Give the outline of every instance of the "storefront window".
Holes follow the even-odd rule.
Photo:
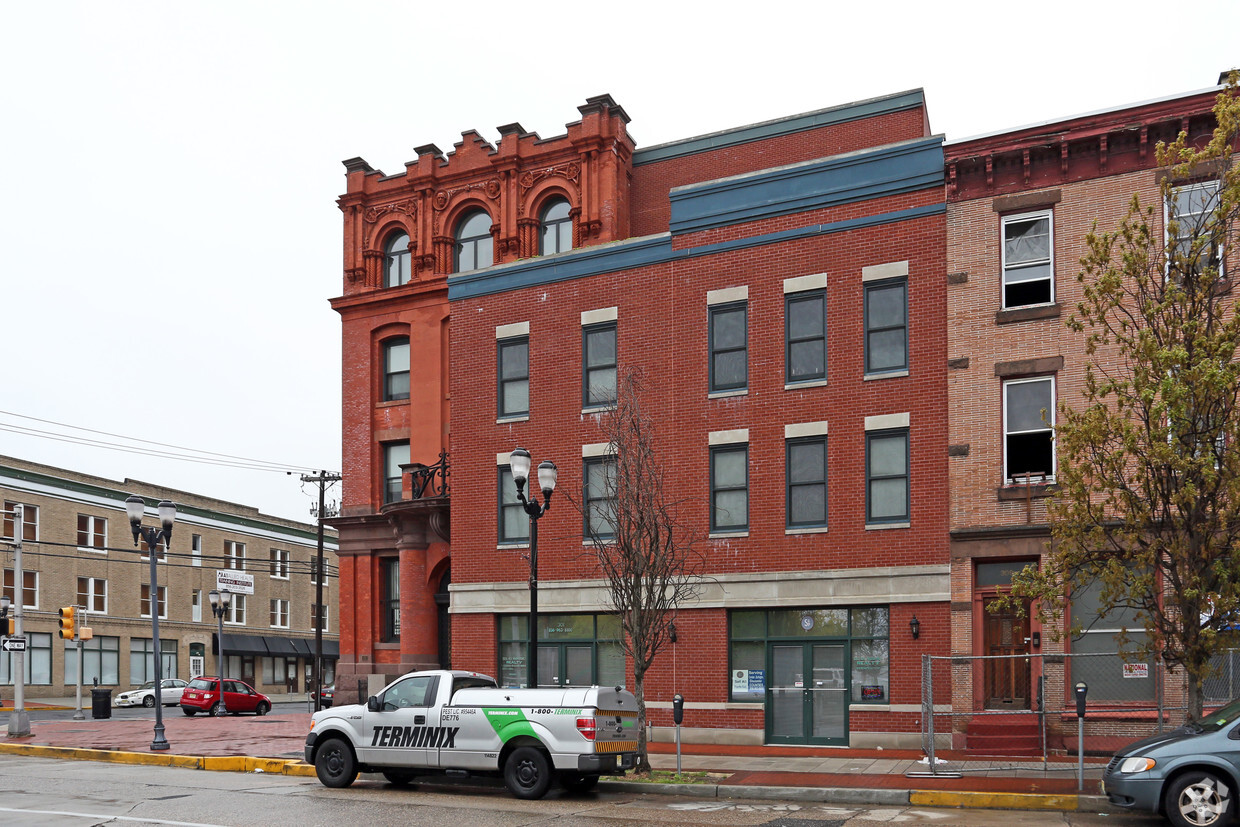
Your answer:
[[[27,685],[51,685],[51,658],[52,636],[47,633],[27,633],[28,640],[25,663],[25,681]],[[14,681],[12,663],[13,654],[7,651],[0,652],[0,684],[12,685]]]
[[[83,685],[91,685],[96,678],[102,684],[116,686],[119,682],[118,674],[119,656],[119,637],[101,636],[82,642]],[[75,685],[77,681],[77,643],[65,640],[65,685]]]
[[[846,647],[851,659],[849,669],[850,703],[889,703],[889,608],[875,607],[757,611],[739,611],[730,613],[729,699],[735,702],[765,702],[769,679],[768,653],[771,643],[781,644],[785,650],[790,643],[803,642],[807,647],[817,643],[838,643]]]
[[[626,681],[625,657],[621,641],[621,623],[615,614],[586,614],[564,615],[548,614],[539,617],[539,686],[624,685]],[[526,686],[527,680],[528,616],[506,616],[499,618],[499,681],[502,686]]]
[[[1083,681],[1089,685],[1088,698],[1090,702],[1151,702],[1155,700],[1156,663],[1151,655],[1136,656],[1136,653],[1147,640],[1143,622],[1138,619],[1136,610],[1117,606],[1107,613],[1102,612],[1101,583],[1096,581],[1088,586],[1075,588],[1071,596],[1072,625],[1081,629],[1080,635],[1070,640],[1070,685]],[[1119,637],[1125,635],[1127,640],[1121,648]]]

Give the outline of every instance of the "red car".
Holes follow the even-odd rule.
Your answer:
[[[194,678],[185,689],[181,698],[180,705],[184,713],[190,717],[201,711],[213,716],[226,713],[233,714],[251,712],[257,715],[265,715],[271,708],[270,698],[260,693],[241,680],[227,679],[223,680],[224,690],[222,699],[219,689],[221,680],[217,677],[204,677]]]

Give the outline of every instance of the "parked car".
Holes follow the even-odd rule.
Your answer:
[[[254,689],[244,681],[232,679],[223,680],[223,694],[219,693],[221,680],[217,677],[199,677],[192,680],[186,688],[180,701],[181,708],[187,716],[192,716],[199,712],[204,712],[215,717],[224,713],[235,714],[243,712],[251,712],[257,715],[265,715],[271,708],[270,698]]]
[[[1240,791],[1240,703],[1240,699],[1183,726],[1136,742],[1118,751],[1104,770],[1103,789],[1111,804],[1131,810],[1160,813],[1178,827],[1218,827],[1230,823],[1237,810],[1236,798]]]
[[[155,681],[148,681],[138,688],[121,693],[114,698],[114,706],[121,707],[143,706],[149,708],[155,707]],[[161,686],[161,699],[164,706],[174,706],[180,702],[183,692],[188,683],[180,679],[163,679]]]
[[[320,704],[320,708],[325,709],[332,707],[334,698],[334,683],[330,685],[322,687]],[[313,703],[315,699],[315,693],[312,691],[308,693],[310,702]]]

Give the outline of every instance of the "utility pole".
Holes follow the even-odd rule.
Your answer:
[[[12,513],[14,529],[14,574],[15,636],[20,639],[24,637],[23,621],[24,617],[24,574],[22,560],[22,549],[24,529],[24,506],[19,503],[14,506]],[[9,718],[8,736],[27,736],[31,734],[29,717],[24,705],[25,662],[25,651],[19,650],[12,653],[14,688],[14,709]]]
[[[318,501],[317,508],[314,512],[318,522],[317,533],[317,572],[315,594],[315,614],[313,618],[315,625],[315,650],[313,691],[315,712],[320,711],[323,668],[323,646],[322,642],[323,626],[322,618],[323,596],[323,585],[325,578],[324,539],[324,520],[328,515],[326,505],[326,489],[329,484],[342,480],[342,475],[329,473],[322,470],[316,475],[302,475],[300,479],[304,483],[315,483],[318,487]]]

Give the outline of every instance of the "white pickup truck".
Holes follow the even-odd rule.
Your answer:
[[[318,779],[327,787],[347,787],[360,772],[380,772],[391,784],[409,784],[415,777],[441,773],[452,775],[502,775],[509,790],[518,798],[541,799],[555,778],[570,791],[591,790],[602,773],[620,774],[634,765],[637,736],[637,706],[634,696],[620,687],[591,687],[500,689],[491,677],[474,672],[434,670],[405,674],[362,705],[335,706],[314,714],[305,745],[305,761],[315,766]]]

